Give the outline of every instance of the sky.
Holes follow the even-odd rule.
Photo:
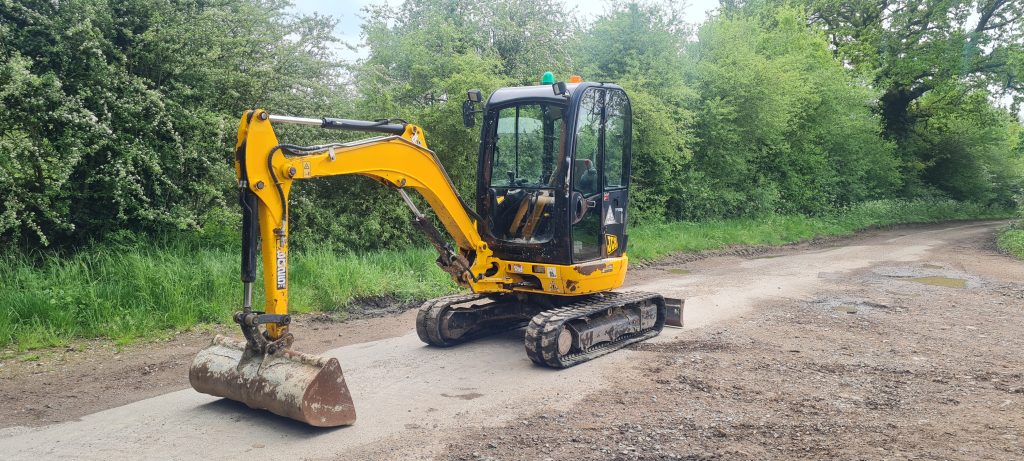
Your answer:
[[[352,45],[358,45],[360,41],[360,35],[362,20],[362,8],[367,5],[388,3],[393,6],[401,5],[402,0],[292,0],[295,4],[294,9],[299,12],[309,14],[314,12],[332,16],[339,21],[335,34],[344,41]],[[699,23],[703,21],[707,12],[718,7],[718,0],[691,0],[686,3],[686,22]],[[589,0],[562,0],[569,8],[574,8],[585,18],[592,19],[604,11],[605,7],[611,0],[601,1]],[[366,49],[361,49],[354,52],[344,47],[339,47],[337,51],[341,57],[347,60],[355,60],[366,56]]]

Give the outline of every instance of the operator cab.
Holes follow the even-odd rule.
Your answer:
[[[622,88],[614,84],[583,82],[566,84],[561,83],[499,89],[492,94],[484,107],[478,167],[477,211],[481,219],[481,233],[497,256],[507,260],[568,265],[624,255],[625,250],[631,138],[631,112],[628,98]],[[468,115],[467,126],[472,124],[472,103],[468,101],[464,108]],[[478,92],[470,92],[470,101],[481,99]]]

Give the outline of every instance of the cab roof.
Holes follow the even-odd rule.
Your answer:
[[[564,103],[568,100],[563,96],[554,94],[553,90],[551,85],[537,85],[533,86],[509,87],[499,89],[490,95],[487,102],[488,106],[505,104],[511,101],[524,99],[539,100],[546,100],[558,103]],[[585,83],[567,83],[566,85],[570,92],[572,92],[581,85],[603,85],[615,88],[620,88],[616,85],[607,83],[583,82]]]

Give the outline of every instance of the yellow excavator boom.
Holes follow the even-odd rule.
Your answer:
[[[496,262],[476,228],[476,220],[469,215],[446,173],[433,153],[428,149],[422,129],[415,125],[406,123],[401,134],[327,146],[304,155],[291,155],[280,144],[272,125],[279,118],[260,109],[244,117],[240,127],[237,147],[248,152],[237,164],[240,178],[245,174],[245,187],[258,198],[258,218],[264,266],[264,289],[267,294],[266,313],[287,314],[288,198],[294,180],[354,174],[369,177],[401,191],[412,189],[419,193],[436,213],[438,219],[455,242],[461,255],[474,254],[473,263],[453,275],[458,283],[477,292],[503,290],[495,281],[474,280],[474,275],[481,274]],[[283,118],[284,123],[307,119]],[[277,333],[269,326],[272,338]],[[318,124],[320,119],[308,119]],[[467,265],[467,260],[455,262]]]

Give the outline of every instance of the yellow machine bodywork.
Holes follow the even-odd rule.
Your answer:
[[[267,111],[257,110],[243,115],[239,127],[236,149],[244,147],[246,151],[258,155],[246,155],[246,165],[235,164],[240,179],[245,168],[248,179],[247,187],[259,198],[259,220],[262,248],[263,274],[267,314],[288,314],[287,270],[288,256],[287,198],[294,181],[321,177],[355,174],[372,178],[394,188],[415,190],[425,199],[464,257],[475,254],[467,273],[455,278],[460,285],[477,293],[527,292],[571,296],[609,291],[622,285],[628,264],[627,255],[574,265],[557,265],[503,260],[495,257],[478,231],[476,221],[469,215],[446,173],[433,152],[428,149],[423,131],[417,125],[409,124],[402,135],[373,138],[345,144],[318,154],[288,158],[281,154],[272,156],[269,169],[266,155],[280,144]],[[508,288],[528,277],[538,277],[544,290],[527,287]],[[275,339],[284,333],[276,325],[267,325],[270,338]]]

